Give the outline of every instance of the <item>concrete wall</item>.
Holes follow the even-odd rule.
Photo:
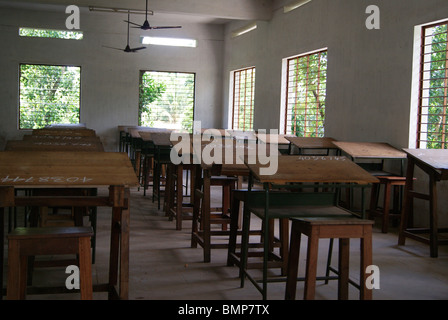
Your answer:
[[[240,22],[227,25],[224,70],[224,108],[222,125],[227,127],[227,120],[229,100],[229,88],[228,84],[230,71],[240,68],[251,66],[256,66],[255,105],[255,113],[254,124],[256,129],[278,129],[280,116],[281,84],[282,59],[322,48],[328,48],[328,56],[326,122],[325,127],[326,135],[339,140],[358,141],[385,141],[400,149],[409,147],[411,91],[414,37],[414,26],[448,18],[448,2],[444,0],[410,0],[388,1],[332,0],[315,0],[294,11],[284,14],[282,6],[286,1],[275,1],[276,10],[271,21],[257,21],[257,29],[236,38],[231,37],[232,31],[241,27],[246,23]],[[368,30],[365,26],[367,6],[373,4],[380,8],[380,30]],[[448,224],[447,199],[447,184],[442,182],[440,190],[441,223]],[[418,186],[421,190],[427,190],[426,177],[417,170]],[[422,210],[426,210],[426,204],[420,204]]]
[[[0,144],[6,140],[21,138],[28,131],[18,130],[18,77],[19,63],[54,64],[64,64],[81,66],[81,122],[86,123],[88,127],[96,130],[103,140],[106,150],[116,151],[118,134],[117,125],[138,125],[138,96],[139,70],[146,70],[192,72],[196,73],[196,86],[195,119],[203,122],[204,126],[213,127],[218,125],[221,117],[222,91],[223,25],[189,24],[182,24],[183,29],[142,31],[138,29],[131,29],[130,47],[141,46],[140,35],[148,34],[161,36],[193,38],[198,40],[198,48],[184,48],[149,46],[144,50],[137,53],[127,53],[102,47],[107,46],[124,48],[126,44],[127,24],[122,21],[127,19],[127,14],[93,13],[85,9],[81,9],[81,29],[84,33],[84,39],[80,41],[53,39],[23,38],[18,36],[18,26],[65,30],[66,15],[65,8],[59,9],[52,8],[47,11],[29,11],[21,9],[0,8],[0,37],[1,41],[0,60]],[[156,15],[151,18],[152,25],[167,25],[167,21],[157,21]],[[144,15],[131,16],[132,21],[143,22]]]

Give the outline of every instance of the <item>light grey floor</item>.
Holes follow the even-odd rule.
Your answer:
[[[213,249],[211,263],[202,263],[202,247],[190,248],[191,221],[185,221],[182,231],[175,230],[175,222],[167,219],[164,214],[151,199],[151,190],[144,197],[142,190],[132,189],[131,196],[130,263],[129,296],[130,300],[261,300],[261,295],[248,280],[244,288],[240,287],[237,268],[226,266],[227,249]],[[443,300],[448,298],[448,247],[440,246],[438,258],[430,258],[428,245],[408,239],[405,246],[397,246],[397,230],[393,228],[388,234],[382,234],[376,226],[373,237],[373,263],[380,268],[380,288],[373,291],[374,300]],[[109,252],[110,210],[105,208],[100,208],[98,214],[98,222],[96,262],[93,268],[94,282],[106,283]],[[64,285],[67,275],[64,268],[36,269],[34,277],[36,285]],[[316,291],[316,300],[337,300],[337,281],[331,281],[326,285],[319,281]],[[358,280],[359,250],[359,241],[351,240],[351,279]],[[268,284],[268,300],[282,300],[284,296],[284,282]],[[61,294],[59,295],[29,295],[26,299],[79,299],[78,294]],[[327,252],[328,240],[320,240],[320,260],[318,274],[322,274]],[[297,299],[302,299],[303,289],[303,282],[297,282]],[[358,290],[350,286],[350,299],[358,299]],[[305,249],[303,249],[300,261],[301,273],[305,262]],[[100,300],[108,298],[102,293],[94,293],[94,299]],[[333,255],[336,263],[337,245]],[[7,275],[7,264],[5,260],[5,278]],[[305,248],[306,238],[301,242]]]

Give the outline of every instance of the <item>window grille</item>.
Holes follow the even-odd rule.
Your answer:
[[[448,22],[423,27],[422,31],[420,75],[420,84],[417,135],[417,148],[434,149],[447,149],[448,124],[447,120],[448,92],[448,40],[447,34]]]
[[[238,70],[233,72],[234,76],[233,83],[233,114],[232,129],[238,130],[249,131],[253,130],[254,106],[255,82],[255,67]]]
[[[139,121],[140,125],[145,126],[183,130],[188,132],[192,132],[194,115],[195,77],[194,73],[171,72],[149,71],[141,71]]]
[[[324,132],[326,93],[327,55],[327,50],[323,50],[314,53],[291,58],[287,60],[287,74],[285,120],[285,133],[306,137],[324,137]]]

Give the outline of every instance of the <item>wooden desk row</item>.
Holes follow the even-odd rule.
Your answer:
[[[26,135],[22,141],[7,142],[7,151],[0,152],[0,196],[1,230],[3,230],[5,208],[17,206],[72,206],[99,207],[103,206],[111,208],[111,239],[110,246],[109,279],[105,284],[94,285],[94,291],[105,291],[109,293],[109,298],[128,299],[129,265],[129,238],[130,188],[138,185],[138,181],[127,154],[119,152],[104,152],[100,140],[92,129],[80,128],[65,128],[58,127],[33,130],[32,135]],[[72,189],[99,188],[104,187],[109,188],[109,194],[105,196],[19,196],[14,189]],[[2,245],[1,252],[2,262],[4,253]],[[5,235],[1,234],[2,240]]]

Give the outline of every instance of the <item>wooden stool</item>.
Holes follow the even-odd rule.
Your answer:
[[[212,236],[227,236],[231,233],[227,228],[231,221],[229,212],[232,192],[236,187],[238,180],[235,176],[211,176],[211,170],[203,170],[203,180],[197,171],[196,173],[195,182],[192,229],[191,247],[196,248],[198,244],[203,247],[204,255],[204,262],[211,262],[211,248],[227,248],[229,244],[221,243],[211,243]],[[222,187],[222,206],[219,208],[211,208],[211,186],[218,186]],[[212,225],[221,225],[221,230],[212,230]]]
[[[17,228],[8,234],[9,245],[8,248],[8,275],[7,298],[11,300],[21,299],[25,299],[26,295],[27,257],[37,255],[50,255],[77,254],[79,258],[80,284],[81,300],[92,300],[92,280],[91,267],[90,240],[93,235],[93,231],[91,227],[46,227],[44,228]]]
[[[339,277],[338,290],[338,299],[348,299],[349,270],[349,242],[350,238],[361,238],[361,244],[360,287],[360,299],[369,301],[372,297],[372,291],[366,288],[366,277],[365,273],[366,267],[372,264],[372,227],[373,221],[354,217],[318,217],[314,218],[302,218],[292,219],[292,224],[290,244],[290,250],[288,258],[288,267],[285,299],[291,300],[295,299],[298,270],[298,262],[300,251],[301,234],[308,235],[308,243],[306,269],[304,299],[307,300],[314,299],[317,265],[319,239],[324,238],[339,238],[339,250],[338,273]]]
[[[382,216],[382,233],[387,233],[389,225],[389,217],[399,218],[401,213],[400,212],[400,205],[401,207],[400,199],[399,188],[405,185],[406,181],[406,177],[396,176],[377,176],[379,183],[372,184],[370,206],[369,214],[369,218],[373,218],[376,216]],[[381,185],[384,185],[384,195],[383,206],[382,210],[378,210],[377,206],[379,195]],[[390,214],[390,210],[391,194],[392,188],[394,193],[393,202],[393,214]]]

